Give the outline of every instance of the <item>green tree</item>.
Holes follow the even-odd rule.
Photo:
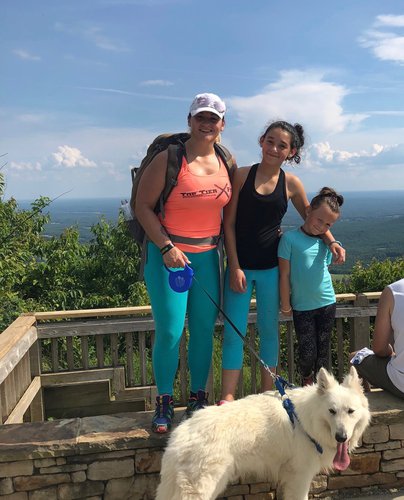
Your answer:
[[[336,293],[357,293],[377,291],[382,291],[384,287],[393,282],[403,278],[404,274],[404,259],[402,257],[395,259],[391,259],[379,260],[373,259],[368,265],[364,265],[361,261],[357,261],[353,266],[351,274],[342,277],[334,278],[334,288]]]
[[[19,211],[17,203],[13,198],[7,201],[3,200],[4,192],[4,177],[0,172],[0,304],[0,324],[3,329],[19,314],[36,306],[35,298],[31,297],[24,297],[22,291],[27,276],[37,265],[36,249],[41,245],[43,240],[41,234],[45,224],[49,219],[49,215],[41,213],[50,201],[46,198],[41,198],[32,203],[31,210]]]
[[[42,197],[32,203],[30,210],[20,210],[15,199],[4,200],[4,177],[0,174],[0,331],[13,321],[20,313],[28,311],[117,307],[148,304],[148,299],[145,285],[137,279],[140,260],[139,250],[126,228],[123,217],[119,217],[118,223],[114,225],[102,220],[90,229],[94,236],[90,242],[84,244],[80,242],[78,229],[74,227],[68,228],[58,237],[47,238],[44,234],[44,227],[50,220],[49,213],[43,213],[52,200]]]
[[[104,219],[92,227],[93,238],[88,247],[87,257],[83,265],[83,282],[82,287],[84,295],[83,307],[119,307],[127,305],[143,305],[149,303],[144,283],[139,281],[140,250],[128,232],[122,215],[120,215],[117,224],[110,224]]]
[[[352,292],[358,293],[363,292],[382,291],[387,285],[404,277],[404,258],[398,258],[393,260],[389,259],[383,261],[379,261],[374,258],[369,265],[363,266],[361,262],[357,262],[353,267],[349,282],[349,286]]]
[[[81,274],[82,262],[86,257],[88,249],[79,242],[79,231],[74,227],[65,229],[59,237],[41,238],[39,244],[33,249],[37,263],[27,271],[20,289],[20,294],[25,300],[33,299],[40,310],[72,309],[79,305],[82,297],[82,279]]]

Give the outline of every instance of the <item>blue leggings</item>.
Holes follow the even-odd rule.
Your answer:
[[[227,315],[238,328],[242,334],[246,334],[249,309],[251,297],[254,286],[256,291],[257,315],[257,325],[260,338],[260,357],[269,367],[277,366],[279,345],[278,325],[279,309],[279,274],[278,267],[266,270],[244,270],[247,282],[247,289],[245,293],[238,293],[230,290],[228,272],[226,272],[225,283],[224,308]],[[243,342],[230,324],[225,320],[223,348],[223,358],[222,365],[223,369],[234,370],[241,369],[243,361]]]
[[[199,283],[194,281],[189,291],[181,293],[174,292],[169,285],[168,278],[169,274],[165,267],[159,250],[153,243],[149,242],[147,252],[147,261],[144,274],[155,323],[155,340],[152,355],[154,374],[159,394],[173,394],[173,387],[179,359],[179,345],[184,326],[186,313],[188,313],[189,341],[188,348],[188,361],[191,379],[191,391],[205,390],[212,357],[213,335],[214,327],[218,312],[201,287],[207,290],[217,303],[219,299],[219,265],[217,249],[199,253],[186,253]]]

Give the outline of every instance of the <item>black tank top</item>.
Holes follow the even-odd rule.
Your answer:
[[[272,193],[267,195],[259,194],[255,188],[255,178],[259,163],[251,167],[246,180],[239,194],[236,222],[236,242],[238,257],[241,268],[254,270],[274,268],[278,265],[277,253],[280,235],[280,225],[283,217],[287,210],[288,202],[286,189],[285,172],[281,169],[276,187]]]

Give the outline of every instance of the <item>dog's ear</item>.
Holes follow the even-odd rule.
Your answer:
[[[358,375],[357,371],[354,366],[351,366],[349,373],[345,376],[342,385],[346,387],[350,387],[355,389],[356,390],[361,393],[363,393],[363,389],[362,382]]]
[[[329,373],[326,369],[322,367],[319,371],[317,375],[317,391],[321,394],[325,393],[328,390],[337,383],[335,379],[332,374]]]

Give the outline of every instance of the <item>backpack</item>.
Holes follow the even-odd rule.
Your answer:
[[[185,149],[184,143],[190,138],[189,133],[175,133],[173,134],[162,134],[156,137],[147,149],[146,155],[141,162],[140,166],[131,169],[132,185],[132,189],[130,202],[131,218],[126,218],[127,227],[130,233],[139,245],[144,246],[146,236],[143,228],[135,215],[136,201],[136,197],[140,180],[145,170],[157,154],[167,149],[168,153],[168,157],[165,184],[164,188],[155,207],[155,213],[162,213],[164,219],[164,205],[168,198],[172,190],[177,183],[177,179],[181,168],[182,159]],[[234,165],[232,156],[228,149],[219,143],[215,143],[214,147],[216,152],[222,160],[228,171],[231,180]]]

